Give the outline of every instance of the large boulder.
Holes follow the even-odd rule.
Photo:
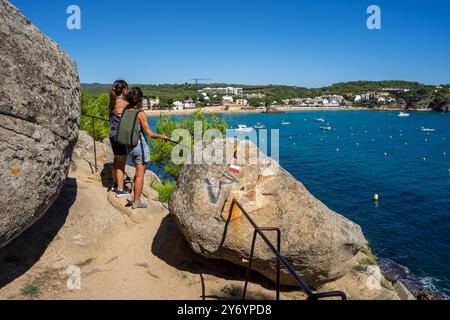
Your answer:
[[[8,1],[0,0],[0,84],[0,247],[2,247],[41,217],[57,198],[68,173],[73,147],[77,139],[80,110],[80,97],[79,80],[75,64],[56,44],[42,33]]]
[[[254,229],[237,206],[233,205],[233,200],[238,200],[259,227],[278,227],[281,231],[281,252],[309,285],[316,286],[335,280],[347,274],[361,259],[361,249],[368,244],[358,225],[331,210],[309,193],[304,186],[275,162],[261,153],[258,159],[256,146],[249,144],[246,149],[250,152],[245,165],[241,165],[239,174],[227,165],[200,164],[184,166],[169,204],[169,208],[179,228],[194,251],[206,257],[228,260],[238,265],[247,266],[249,257]],[[276,259],[269,249],[260,238],[256,244],[253,269],[275,281]],[[296,285],[295,281],[283,267],[281,282],[285,285]],[[236,154],[236,146],[228,144],[224,154]],[[267,232],[269,238],[276,244],[275,233]]]

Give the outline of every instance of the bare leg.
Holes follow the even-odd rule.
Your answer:
[[[112,170],[112,172],[113,186],[114,188],[117,183],[117,174],[116,169],[117,171],[117,165],[116,156],[114,156],[114,158]]]
[[[115,175],[113,172],[113,177],[115,176],[115,181],[117,182],[118,188],[120,190],[124,190],[124,175],[127,156],[115,156],[114,158],[115,166],[113,170],[114,172],[115,170]]]
[[[135,204],[139,204],[141,200],[142,193],[146,168],[146,166],[142,164],[136,164],[136,175],[134,181],[134,202]]]

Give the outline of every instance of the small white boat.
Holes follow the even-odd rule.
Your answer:
[[[238,125],[238,128],[233,130],[236,132],[250,132],[254,129],[252,128],[250,128],[245,125]]]
[[[332,127],[328,125],[329,126],[324,126],[320,127],[321,130],[326,131],[331,131],[332,129]]]
[[[282,125],[290,125],[291,123],[290,122],[282,121]]]
[[[400,112],[398,116],[399,117],[408,117],[411,115],[409,113],[401,112]]]
[[[420,131],[425,132],[435,132],[436,130],[437,129],[430,128],[426,128],[422,127],[420,130]]]
[[[315,121],[316,122],[324,123],[325,121],[326,120],[322,117],[318,118],[316,118]]]
[[[265,129],[265,125],[258,123],[253,127],[256,129]]]

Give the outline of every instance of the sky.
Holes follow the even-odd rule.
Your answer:
[[[432,84],[450,83],[450,0],[409,1],[403,0],[234,0],[166,0],[162,1],[146,0],[9,0],[47,35],[58,43],[77,62],[81,83],[110,83],[119,78],[132,83],[147,84],[192,82],[192,77],[213,79],[205,82],[247,84],[281,84],[311,87],[318,87],[340,82],[360,80],[406,80]],[[78,5],[81,11],[81,30],[69,30],[66,25],[69,5]],[[366,23],[370,15],[366,12],[369,5],[378,5],[381,10],[381,30],[369,30]]]

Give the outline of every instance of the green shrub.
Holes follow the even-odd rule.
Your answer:
[[[157,133],[164,134],[170,137],[173,131],[177,129],[187,129],[193,138],[194,134],[194,121],[201,121],[202,123],[203,134],[210,129],[218,129],[223,135],[225,137],[227,126],[225,120],[214,115],[206,116],[200,112],[195,112],[194,114],[188,117],[184,117],[178,121],[173,121],[170,116],[165,116],[161,115],[157,123]],[[151,159],[153,164],[163,167],[165,172],[172,178],[177,179],[183,165],[176,165],[173,163],[171,158],[172,150],[175,146],[173,143],[152,139],[151,142],[153,149],[151,153]]]
[[[176,186],[176,182],[174,181],[166,180],[161,184],[157,183],[153,181],[152,180],[151,187],[158,192],[159,196],[158,200],[161,202],[167,203],[169,201],[170,197],[174,190]]]
[[[361,251],[365,254],[366,257],[360,260],[359,263],[362,265],[368,266],[369,265],[377,265],[377,258],[372,252],[369,246],[365,246]]]
[[[90,95],[86,91],[82,90],[81,93],[81,108],[82,114],[95,116],[106,120],[109,119],[109,97],[108,93],[103,93],[97,96]],[[108,136],[110,129],[109,125],[109,121],[104,121],[97,119],[95,121],[95,138],[97,141],[101,141]],[[80,122],[80,130],[86,131],[90,136],[94,136],[94,131],[92,125],[92,118],[86,116],[82,116]]]
[[[38,296],[40,293],[40,289],[36,284],[32,283],[28,283],[26,286],[21,289],[21,293],[23,296],[32,297]]]

